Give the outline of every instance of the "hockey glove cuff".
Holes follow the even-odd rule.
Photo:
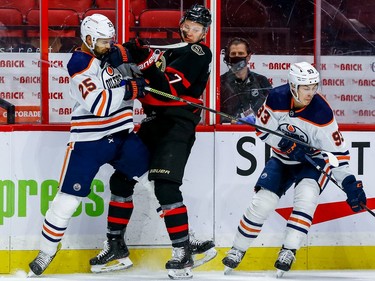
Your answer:
[[[134,61],[138,66],[141,71],[148,69],[151,66],[155,64],[155,56],[153,50],[148,47],[142,40],[137,38],[137,39],[124,43],[123,46],[128,50],[132,57]]]
[[[124,63],[130,63],[132,62],[132,58],[128,50],[125,48],[120,44],[114,44],[111,48],[109,52],[105,55],[103,57],[101,60],[101,68],[103,68],[107,62],[109,64],[113,67],[116,68],[118,67]]]
[[[350,175],[345,178],[342,183],[342,186],[344,190],[347,195],[347,200],[346,200],[349,205],[354,212],[358,212],[362,210],[361,204],[362,202],[365,206],[367,201],[366,196],[363,187],[362,181],[358,180],[358,182],[355,177],[356,176]]]
[[[122,80],[120,84],[122,86],[124,86],[125,90],[124,100],[132,100],[137,98],[141,98],[145,97],[146,93],[145,91],[145,87],[148,86],[144,78],[134,78],[132,79]]]
[[[283,152],[292,160],[300,162],[305,162],[307,161],[305,157],[306,154],[310,155],[314,153],[316,151],[313,149],[296,143],[288,139],[284,138],[282,138],[278,145],[281,151]]]

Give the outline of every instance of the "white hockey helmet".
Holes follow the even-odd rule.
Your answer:
[[[101,14],[94,14],[84,18],[81,24],[81,38],[85,44],[90,50],[92,53],[98,39],[101,38],[109,39],[107,38],[115,38],[115,29],[113,23],[105,16]],[[88,46],[86,39],[87,35],[90,35],[93,43],[92,46]]]
[[[309,63],[305,62],[301,62],[297,63],[294,63],[290,68],[288,78],[291,91],[292,94],[295,99],[299,102],[300,102],[298,96],[298,87],[301,85],[308,85],[317,84],[319,85],[320,80],[320,76],[318,71]]]

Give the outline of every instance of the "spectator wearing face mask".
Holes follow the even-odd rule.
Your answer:
[[[226,113],[239,119],[254,123],[256,113],[264,102],[268,94],[268,92],[272,87],[270,83],[266,77],[251,71],[248,66],[251,56],[250,46],[247,40],[239,37],[230,39],[225,50],[224,62],[228,65],[229,70],[221,76],[220,99],[220,111]],[[221,123],[237,123],[224,117],[221,117]]]

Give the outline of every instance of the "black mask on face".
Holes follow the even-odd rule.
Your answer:
[[[247,66],[246,57],[229,57],[228,60],[228,65],[233,72],[237,72],[241,70]]]

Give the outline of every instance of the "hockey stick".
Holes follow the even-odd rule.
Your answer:
[[[172,44],[166,45],[145,45],[148,47],[152,49],[175,49],[184,47],[188,45],[189,44],[185,42],[181,42],[179,43]]]
[[[321,168],[311,157],[306,154],[305,153],[305,157],[307,161],[311,164],[320,172],[324,175],[339,188],[344,192],[345,192],[344,190],[333,177]],[[364,204],[362,203],[360,203],[360,206],[367,211],[373,216],[375,217],[375,213]]]
[[[247,125],[249,125],[255,128],[283,138],[285,138],[299,144],[312,149],[321,151],[327,155],[329,162],[332,166],[337,167],[338,165],[338,160],[332,153],[318,149],[314,147],[309,145],[306,143],[294,138],[284,134],[280,132],[274,131],[269,129],[250,122],[244,120],[240,120],[239,118],[233,116],[199,104],[189,101],[177,96],[172,95],[168,93],[154,89],[150,87],[145,87],[145,90],[155,94],[160,95],[173,100],[179,101],[198,108],[209,111],[213,113],[227,118],[231,120],[238,121]]]

